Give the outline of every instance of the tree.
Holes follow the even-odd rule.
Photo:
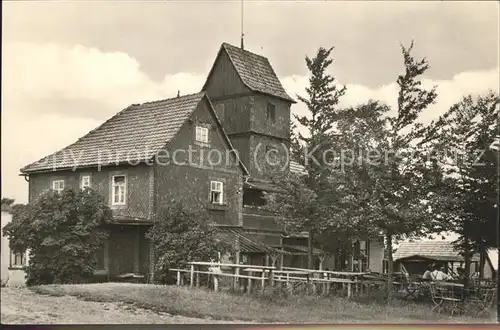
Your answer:
[[[443,190],[449,198],[442,206],[442,217],[447,217],[450,221],[445,229],[454,231],[459,234],[459,238],[455,243],[465,257],[467,275],[469,271],[470,259],[474,253],[480,252],[481,258],[481,277],[487,249],[497,247],[498,219],[498,173],[500,152],[496,146],[499,140],[499,96],[491,91],[484,95],[474,96],[470,95],[465,97],[458,103],[454,105],[435,122],[429,130],[428,135],[438,138],[434,140],[433,147],[436,153],[441,155],[440,160],[445,170],[446,179],[443,184]]]
[[[146,235],[152,241],[155,259],[154,269],[155,271],[155,280],[161,283],[167,283],[169,280],[168,270],[172,268],[182,268],[187,266],[187,262],[192,261],[208,261],[217,259],[219,253],[223,254],[233,252],[232,246],[227,242],[221,239],[218,233],[217,228],[214,224],[210,222],[210,218],[206,210],[189,208],[181,202],[174,201],[162,210],[156,218],[152,227]]]
[[[342,177],[340,188],[342,199],[341,207],[345,209],[352,226],[358,231],[370,236],[384,235],[387,246],[388,264],[388,300],[391,301],[393,277],[393,254],[392,245],[395,240],[426,235],[437,230],[436,221],[432,216],[432,208],[440,194],[435,193],[441,180],[440,169],[436,161],[430,158],[426,145],[432,140],[425,140],[428,129],[417,121],[421,112],[434,102],[437,95],[434,87],[428,90],[422,88],[419,78],[430,67],[425,59],[418,61],[411,55],[413,43],[407,48],[401,45],[405,71],[397,80],[399,88],[397,114],[392,116],[389,107],[374,101],[341,111],[337,115],[337,130],[336,143],[338,148],[349,152],[350,156],[341,154],[336,165],[340,167],[338,177]]]
[[[303,116],[294,115],[298,123],[306,130],[307,134],[295,132],[292,139],[292,153],[295,159],[305,167],[307,173],[302,177],[298,178],[294,175],[275,178],[275,182],[284,192],[289,192],[301,207],[303,202],[309,200],[307,209],[308,214],[299,209],[293,210],[287,205],[286,198],[274,196],[270,206],[281,218],[287,217],[287,229],[297,232],[308,231],[308,267],[313,269],[313,247],[314,235],[322,231],[332,218],[332,212],[325,206],[334,206],[332,202],[326,200],[333,197],[327,195],[325,189],[328,185],[328,178],[330,174],[321,156],[323,152],[328,146],[331,132],[336,120],[337,105],[340,97],[345,94],[346,88],[336,86],[334,77],[325,72],[334,61],[330,57],[333,48],[328,49],[320,47],[314,59],[306,56],[305,61],[310,72],[309,87],[306,88],[307,98],[297,95],[298,99],[307,106],[308,114]]]
[[[4,206],[10,206],[14,203],[15,199],[7,198],[2,198],[1,201],[2,208]]]
[[[13,206],[13,217],[11,222],[4,227],[4,236],[9,237],[10,248],[17,251],[30,251],[30,262],[26,269],[27,285],[33,285],[59,283],[73,283],[86,282],[92,277],[97,265],[96,253],[102,246],[107,238],[107,233],[102,227],[111,216],[111,212],[102,197],[95,192],[89,189],[77,192],[67,189],[60,194],[50,191],[40,197],[35,203],[20,207]]]

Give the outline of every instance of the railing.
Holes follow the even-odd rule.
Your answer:
[[[184,275],[189,275],[189,287],[200,287],[200,274],[207,275],[213,278],[213,287],[215,291],[219,291],[219,283],[221,278],[232,278],[232,288],[236,290],[240,287],[240,279],[246,280],[246,292],[251,294],[253,283],[260,282],[260,288],[263,293],[266,286],[273,286],[277,283],[283,283],[288,286],[304,284],[308,287],[312,285],[315,289],[318,284],[324,293],[330,292],[331,285],[339,285],[347,290],[347,295],[350,299],[354,293],[363,293],[364,287],[370,289],[370,285],[378,285],[381,281],[371,278],[363,278],[367,273],[340,272],[294,268],[283,268],[283,270],[278,270],[274,267],[251,265],[202,262],[189,262],[190,269],[170,269],[170,271],[177,273],[177,285],[184,285]],[[222,272],[223,268],[230,272]]]

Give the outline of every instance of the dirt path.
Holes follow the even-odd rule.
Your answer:
[[[105,303],[85,301],[69,296],[58,297],[41,295],[36,294],[25,288],[1,288],[1,324],[21,324],[25,323],[38,324],[50,324],[55,323],[72,324],[139,324],[154,323],[158,324],[173,323],[196,324],[205,323],[246,323],[244,322],[237,322],[217,321],[209,319],[193,318],[178,316],[173,316],[167,313],[159,313],[121,303]]]

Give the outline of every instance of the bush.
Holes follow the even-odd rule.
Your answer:
[[[154,267],[155,271],[154,278],[156,282],[163,284],[175,283],[175,273],[169,273],[169,269],[176,268],[185,268],[190,261],[204,261],[217,260],[219,253],[223,254],[233,251],[230,245],[219,239],[217,232],[217,228],[210,223],[210,219],[206,210],[200,209],[190,209],[180,202],[173,201],[169,206],[161,210],[153,225],[146,235],[152,241],[155,258],[155,263]]]
[[[30,263],[25,268],[26,273],[27,285],[51,284],[56,283],[77,283],[88,282],[97,266],[96,252],[101,248],[107,238],[107,232],[103,229],[103,225],[111,216],[111,212],[100,195],[89,189],[76,192],[67,188],[61,194],[50,191],[42,195],[35,203],[12,209],[13,217],[11,222],[4,227],[4,236],[9,237],[10,248],[17,251],[30,250]]]

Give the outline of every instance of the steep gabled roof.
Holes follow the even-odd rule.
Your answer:
[[[394,254],[394,261],[408,257],[417,256],[436,260],[451,261],[462,261],[464,260],[460,253],[454,249],[452,242],[448,241],[419,241],[415,242],[404,242],[399,246]],[[472,261],[478,261],[480,256],[475,255],[472,259]]]
[[[223,43],[217,57],[218,59],[222,51],[226,52],[244,85],[253,91],[263,93],[283,99],[293,103],[297,103],[285,91],[269,61],[266,57],[261,56],[227,43]],[[207,84],[212,74],[215,64],[215,62],[202,89],[205,90]]]
[[[21,169],[21,172],[26,173],[60,170],[101,165],[103,166],[124,163],[134,164],[151,159],[163,148],[171,141],[205,96],[204,92],[139,104],[134,104],[119,112],[95,129],[91,131],[74,143]],[[232,146],[217,117],[208,98],[206,98],[227,143]],[[248,173],[241,162],[245,173]]]

